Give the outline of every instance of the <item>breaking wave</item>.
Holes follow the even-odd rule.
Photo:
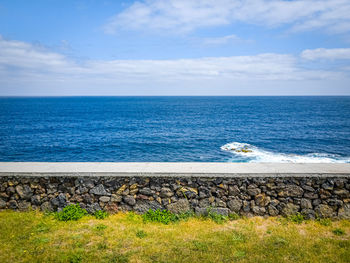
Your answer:
[[[303,155],[289,154],[277,153],[261,149],[255,146],[245,143],[233,142],[221,146],[221,150],[227,151],[233,154],[234,156],[233,162],[267,162],[290,163],[350,163],[350,157],[343,157],[335,154],[313,153]]]

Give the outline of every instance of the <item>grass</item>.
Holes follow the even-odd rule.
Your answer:
[[[87,211],[86,210],[81,208],[79,204],[72,204],[63,208],[63,210],[55,214],[56,219],[62,221],[78,220],[82,218],[83,216],[87,215]]]
[[[104,219],[108,217],[108,213],[107,212],[102,210],[99,210],[94,213],[95,218],[100,219]]]
[[[345,231],[343,229],[337,228],[332,231],[335,235],[336,235],[340,236],[345,234]]]
[[[303,215],[299,213],[297,213],[297,214],[289,216],[287,219],[297,224],[301,224],[305,219]]]
[[[110,215],[104,219],[97,219],[93,216],[86,216],[76,221],[59,221],[53,215],[36,212],[24,212],[2,211],[0,215],[0,262],[192,262],[303,262],[350,262],[350,221],[343,220],[330,222],[301,220],[282,220],[275,218],[236,218],[217,223],[212,219],[207,219],[192,217],[166,224],[157,222],[145,221],[142,216],[131,213],[121,213]]]
[[[156,222],[160,223],[167,224],[178,222],[183,220],[187,220],[195,216],[195,214],[191,212],[188,212],[180,214],[176,214],[169,212],[171,211],[163,210],[158,210],[160,209],[155,210],[149,209],[147,212],[142,215],[143,221],[146,222]],[[132,214],[135,215],[137,218],[137,214]]]

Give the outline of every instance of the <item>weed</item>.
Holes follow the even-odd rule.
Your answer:
[[[334,234],[338,236],[344,235],[345,233],[345,231],[343,229],[337,228],[333,230],[332,229],[333,234]]]
[[[276,219],[281,225],[284,225],[282,226],[288,225],[289,219],[285,217],[279,217]]]
[[[188,211],[188,212],[177,214],[175,214],[176,220],[188,220],[190,218],[195,217],[195,215],[192,211]]]
[[[192,217],[196,217],[194,213],[189,211],[189,212],[178,214],[171,213],[170,211],[166,210],[158,210],[160,209],[154,210],[151,209],[142,215],[144,222],[159,222],[164,224],[168,224],[172,222],[177,222],[181,220],[186,220]],[[217,223],[223,223],[227,221],[229,217],[214,212],[210,209],[208,209],[208,211],[207,216],[203,216],[210,219]]]
[[[81,208],[79,204],[72,204],[67,206],[61,211],[56,213],[55,216],[59,221],[68,221],[73,220],[75,221],[81,218],[85,215],[87,215],[87,211],[86,210]]]
[[[325,226],[331,226],[332,222],[332,220],[328,218],[318,218],[316,219],[319,224]]]
[[[97,210],[94,214],[95,218],[98,219],[104,219],[108,217],[108,213],[105,211],[101,210]]]
[[[44,219],[45,218],[53,216],[55,216],[55,212],[51,211],[45,210],[43,214]]]
[[[187,220],[190,218],[195,217],[194,213],[190,211],[184,213],[176,214],[173,213],[167,210],[158,210],[160,209],[154,210],[150,209],[145,213],[142,216],[144,222],[158,222],[166,224],[168,224],[171,222],[177,222],[183,220]]]
[[[98,231],[102,231],[106,229],[107,227],[108,226],[101,224],[99,224],[95,226],[95,229]]]
[[[305,222],[305,220],[304,216],[300,213],[296,213],[296,214],[288,216],[288,220],[297,224],[301,224],[304,220]]]
[[[139,238],[143,238],[147,236],[147,233],[142,230],[138,230],[136,233],[136,236]]]
[[[227,221],[228,219],[228,217],[217,213],[212,211],[209,207],[208,212],[208,213],[207,217],[215,222],[219,224],[221,224]]]
[[[166,210],[158,210],[160,209],[155,210],[149,209],[147,212],[142,215],[143,220],[146,222],[159,222],[165,224],[169,224],[170,222],[174,222],[179,220],[176,215]]]
[[[133,222],[137,222],[143,219],[142,218],[139,214],[135,214],[137,213],[131,211],[131,212],[128,213],[126,217],[128,221]]]
[[[237,220],[241,217],[236,213],[230,213],[228,217],[230,219],[228,220],[234,221],[232,220]]]

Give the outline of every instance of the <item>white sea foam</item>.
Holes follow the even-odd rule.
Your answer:
[[[222,150],[231,152],[236,158],[234,159],[242,159],[248,162],[268,162],[291,163],[350,163],[350,157],[342,157],[338,155],[333,154],[313,153],[303,155],[289,154],[277,153],[261,149],[255,146],[245,143],[233,142],[221,146]]]

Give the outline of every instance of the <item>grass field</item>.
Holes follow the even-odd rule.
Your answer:
[[[131,213],[127,214],[121,213],[110,216],[100,221],[91,216],[87,216],[77,221],[64,222],[56,220],[53,215],[47,215],[37,212],[24,212],[2,211],[0,215],[0,262],[154,262],[298,262],[350,262],[350,221],[304,221],[298,224],[286,219],[270,218],[260,218],[240,219],[219,224],[209,219],[191,218],[186,221],[167,224],[144,222],[142,217]]]

